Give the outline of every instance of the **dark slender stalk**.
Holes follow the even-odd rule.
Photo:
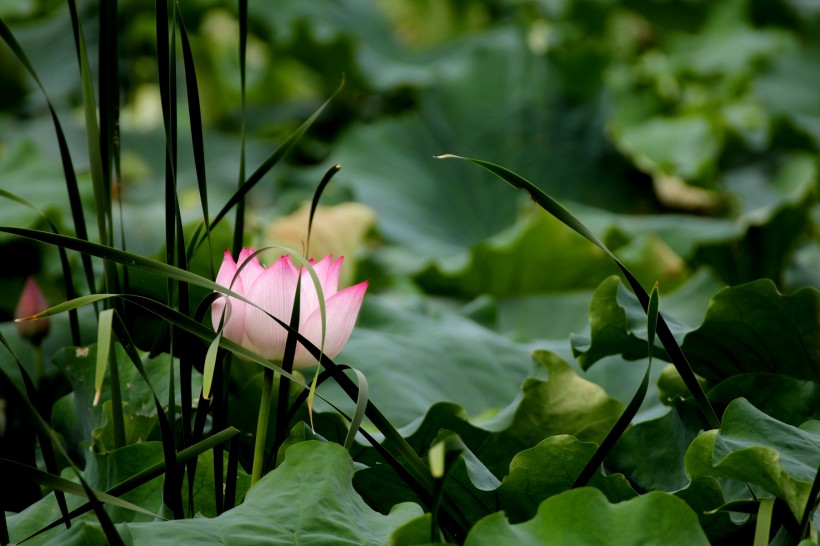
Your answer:
[[[240,148],[240,156],[238,180],[238,188],[241,188],[245,181],[245,121],[246,99],[246,60],[247,38],[247,0],[238,0],[239,35],[239,59],[240,69],[241,103]],[[235,222],[233,236],[232,251],[234,255],[238,255],[243,246],[244,232],[245,200],[243,196],[237,203],[235,213]]]

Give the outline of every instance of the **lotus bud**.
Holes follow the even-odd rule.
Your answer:
[[[15,319],[23,319],[35,315],[49,308],[49,306],[42,292],[33,276],[29,276],[25,284],[15,311]],[[20,336],[28,340],[35,346],[39,346],[49,331],[50,327],[50,322],[48,318],[31,320],[18,320],[16,323],[17,330]]]

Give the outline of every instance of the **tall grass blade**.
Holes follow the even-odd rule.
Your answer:
[[[110,388],[112,405],[112,414],[115,448],[120,448],[126,445],[123,405],[116,354],[111,349],[112,327],[114,309],[107,309],[100,313],[98,324],[97,353],[95,384],[95,397],[93,403],[96,407],[98,403],[107,366],[110,362],[110,378],[111,384]]]
[[[648,361],[646,370],[641,383],[626,408],[583,469],[574,482],[572,488],[582,487],[587,485],[620,438],[624,434],[639,410],[645,398],[648,388],[652,363],[652,356],[657,324],[659,304],[658,285],[657,282],[653,288],[647,313],[648,337]]]
[[[224,512],[229,510],[235,506],[236,498],[236,492],[238,473],[239,447],[239,436],[234,436],[231,440],[229,446],[227,475],[225,479],[225,489],[222,507]]]
[[[107,0],[99,5],[99,45],[98,49],[99,69],[99,129],[100,133],[99,144],[101,170],[103,186],[110,189],[112,185],[112,172],[114,165],[119,163],[118,155],[119,129],[119,83],[118,60],[117,17],[118,0]]]
[[[309,256],[310,254],[310,241],[313,223],[316,210],[323,192],[332,179],[341,169],[341,165],[335,164],[329,168],[322,178],[313,195],[310,210],[308,224],[306,246],[305,254]]]
[[[618,258],[583,224],[565,208],[529,181],[504,167],[482,160],[448,154],[437,157],[443,159],[452,158],[464,160],[481,167],[517,188],[527,191],[532,199],[553,216],[603,250],[615,263],[621,271],[646,312],[648,312],[650,297],[638,280]],[[720,421],[705,394],[685,356],[660,313],[658,319],[657,334],[675,367],[692,395],[706,422],[712,428],[720,428]]]
[[[245,179],[246,157],[245,133],[246,129],[246,62],[247,40],[247,15],[248,9],[247,0],[238,0],[239,46],[240,85],[241,99],[240,146],[240,155],[238,179],[238,186],[240,189]],[[234,228],[232,246],[232,253],[237,256],[243,246],[245,219],[245,200],[243,196],[236,204]]]
[[[330,98],[326,101],[301,125],[283,141],[277,149],[262,163],[238,189],[225,204],[211,223],[212,230],[227,214],[262,178],[278,162],[309,129],[322,112],[341,90],[344,83],[344,79],[338,88]]]
[[[286,377],[281,376],[278,384],[274,442],[270,454],[270,459],[275,458],[290,429],[287,419],[290,387],[290,382]],[[283,356],[282,367],[286,372],[292,372],[297,345],[296,337],[290,332],[286,339]],[[290,326],[296,331],[299,327],[301,310],[300,306],[301,294],[301,273],[297,281],[290,321]],[[266,373],[265,380],[274,379]],[[320,287],[319,294],[320,302],[323,301]],[[269,460],[265,466],[269,466]]]
[[[204,144],[201,109],[195,65],[188,35],[179,6],[176,7],[179,23],[180,36],[182,47],[189,115],[189,120],[191,131],[193,155],[205,231],[208,238],[208,256],[212,255],[211,248],[207,191]],[[214,275],[214,268],[212,260],[209,260],[212,278]]]
[[[760,500],[755,529],[755,533],[753,542],[753,546],[768,546],[773,513],[775,502],[775,498],[761,498]]]
[[[344,443],[344,447],[349,450],[351,449],[365,414],[369,397],[369,389],[367,380],[363,373],[355,368],[351,368],[356,375],[358,380],[358,390],[355,408]]]
[[[75,0],[68,0],[69,8],[80,70],[82,89],[83,107],[86,129],[86,139],[89,157],[89,163],[94,193],[95,205],[99,238],[102,244],[108,245],[112,242],[110,236],[112,230],[111,209],[111,188],[107,186],[103,175],[102,166],[100,138],[97,119],[97,110],[93,84],[82,28],[79,19]],[[116,291],[116,273],[109,263],[105,268],[104,278],[106,289]]]
[[[173,435],[173,431],[167,414],[163,409],[155,390],[143,366],[135,345],[122,319],[115,311],[114,315],[113,330],[135,368],[151,391],[157,414],[157,418],[159,425],[165,463],[165,479],[163,485],[163,501],[171,511],[175,519],[180,519],[184,518],[180,485],[181,480],[179,476],[178,466],[172,463],[176,457],[175,439]],[[174,404],[173,397],[170,404]]]
[[[6,511],[4,506],[0,508],[0,544],[6,545],[10,543],[10,538],[8,530],[8,526],[6,518]]]

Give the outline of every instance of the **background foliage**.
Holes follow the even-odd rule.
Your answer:
[[[281,242],[300,247],[304,209],[323,173],[335,162],[343,167],[322,196],[322,205],[357,203],[356,209],[320,209],[312,244],[346,256],[344,279],[372,281],[357,327],[339,359],[365,373],[372,401],[426,462],[433,443],[455,434],[464,445],[448,465],[441,524],[446,540],[478,545],[582,535],[593,544],[605,533],[611,543],[636,544],[672,536],[682,544],[764,540],[786,545],[817,534],[800,530],[816,503],[820,313],[820,209],[817,202],[820,125],[820,7],[797,0],[492,0],[331,0],[249,3],[244,108],[239,61],[240,18],[236,2],[187,0],[178,5],[192,44],[203,122],[208,201],[216,211],[237,191],[242,133],[250,173],[340,86],[345,85],[293,150],[248,195],[244,242],[259,247]],[[235,509],[221,513],[212,496],[214,471],[197,473],[196,511],[214,520],[167,523],[115,506],[108,509],[126,543],[174,536],[193,544],[213,528],[228,536],[256,511],[280,515],[247,531],[249,544],[266,535],[321,543],[328,535],[358,543],[420,544],[430,540],[431,507],[362,440],[350,450],[310,440],[343,441],[345,424],[318,400],[316,434],[304,426],[305,410],[295,417],[284,461]],[[120,177],[114,188],[115,246],[143,256],[166,260],[165,149],[153,4],[120,0],[117,13]],[[129,368],[126,383],[127,446],[115,448],[106,405],[90,409],[94,368],[75,355],[66,315],[58,315],[44,344],[43,412],[93,487],[102,491],[164,457],[151,393]],[[0,45],[0,188],[35,204],[62,233],[76,234],[50,113],[41,94],[10,48]],[[88,218],[99,203],[93,194],[83,115],[83,97],[69,15],[61,1],[0,2],[0,15],[30,58],[64,127]],[[661,310],[724,424],[710,432],[661,344],[650,335],[645,312],[607,256],[512,188],[466,162],[433,159],[445,152],[480,158],[514,170],[567,207],[622,260],[648,291],[658,281]],[[6,259],[0,271],[0,331],[32,374],[34,356],[10,323],[24,278],[34,273],[53,304],[67,299],[56,248],[2,233],[0,247]],[[183,73],[180,67],[177,196],[186,236],[203,219]],[[30,481],[2,492],[12,540],[20,540],[59,516],[54,497]],[[585,489],[569,490],[639,386],[651,352],[650,387],[639,413]],[[24,414],[0,391],[0,456],[36,465],[41,454]],[[230,423],[252,434],[261,385],[260,370],[240,362],[230,370]],[[189,270],[210,278],[233,231],[225,220],[195,256]],[[70,529],[53,529],[36,540],[93,544],[106,539],[92,514]],[[132,310],[123,315],[140,350],[150,352],[162,322]],[[41,215],[11,200],[1,200],[0,225],[48,229]],[[78,9],[96,79],[99,5],[82,1]],[[169,408],[168,352],[144,361],[160,400]],[[130,269],[131,293],[164,299],[167,279]],[[160,479],[127,493],[126,498],[154,513],[164,512]],[[82,345],[96,341],[95,312],[86,306],[80,316]],[[355,404],[338,387],[326,382],[319,393],[351,413]],[[22,378],[10,353],[0,352],[0,368],[21,386]],[[84,278],[79,254],[71,254],[75,280]],[[210,290],[191,287],[192,310]],[[579,529],[566,527],[581,512],[591,521]],[[199,468],[214,468],[214,454],[201,454]],[[239,500],[248,477],[239,469]],[[317,487],[299,482],[307,474]]]

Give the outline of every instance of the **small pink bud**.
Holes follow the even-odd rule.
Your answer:
[[[23,319],[37,314],[49,308],[49,306],[43,294],[33,276],[29,276],[26,282],[17,305],[15,312],[15,319]],[[42,319],[16,321],[16,327],[20,336],[29,340],[34,345],[39,347],[44,337],[48,334],[50,327],[49,318]]]

